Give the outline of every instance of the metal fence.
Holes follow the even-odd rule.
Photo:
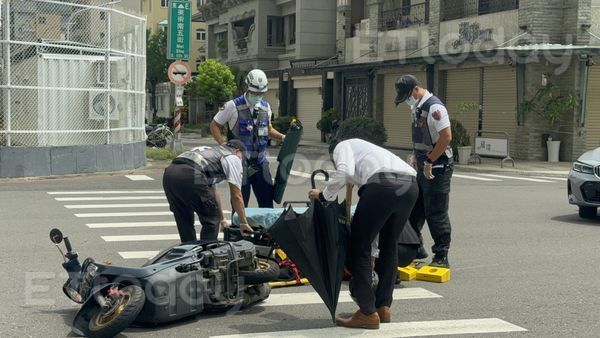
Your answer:
[[[133,14],[121,8],[120,1],[80,0],[0,0],[1,9],[0,56],[0,146],[55,146],[130,143],[144,140],[146,21],[137,13]]]

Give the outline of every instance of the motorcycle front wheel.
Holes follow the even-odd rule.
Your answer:
[[[103,310],[98,306],[95,312],[91,314],[91,318],[89,322],[89,331],[87,335],[90,337],[113,337],[128,327],[136,319],[143,307],[145,300],[145,294],[141,287],[133,285],[118,288],[119,296],[113,298],[111,305],[107,310]]]

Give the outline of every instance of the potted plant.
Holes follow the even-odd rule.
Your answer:
[[[454,159],[457,160],[461,164],[468,164],[471,156],[472,151],[472,147],[470,142],[470,138],[467,131],[462,124],[457,120],[451,117],[450,121],[451,125],[452,137],[451,146],[453,151]]]
[[[457,119],[451,118],[450,120],[451,124],[452,140],[451,144],[453,151],[454,158],[461,164],[468,164],[472,153],[472,146],[470,142],[470,137],[465,127]],[[469,113],[476,113],[479,108],[479,104],[474,102],[460,101],[457,104],[458,111],[462,115]]]
[[[548,82],[539,88],[532,99],[522,103],[520,109],[522,114],[530,112],[535,112],[546,121],[548,128],[548,136],[546,141],[548,153],[548,162],[559,162],[560,141],[559,137],[561,124],[565,114],[573,111],[577,106],[577,98],[571,92],[563,93],[558,93],[552,82]]]

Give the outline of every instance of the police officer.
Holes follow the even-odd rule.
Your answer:
[[[349,250],[349,265],[353,279],[353,294],[360,309],[349,318],[336,318],[336,325],[355,328],[378,329],[380,322],[390,322],[393,289],[396,280],[398,261],[398,239],[403,230],[418,195],[418,189],[415,177],[417,172],[400,158],[389,151],[361,139],[350,139],[341,142],[333,141],[329,149],[336,169],[323,191],[313,189],[309,191],[309,199],[334,200],[339,190],[349,182],[359,187],[358,194],[360,198],[352,220]],[[379,256],[374,268],[379,277],[379,284],[374,292],[371,287],[372,276],[372,243],[379,233]]]
[[[243,173],[242,159],[245,146],[239,140],[232,140],[225,144],[214,147],[196,147],[179,155],[165,170],[162,183],[170,208],[174,215],[182,243],[196,240],[196,232],[194,228],[194,212],[198,214],[202,226],[200,234],[200,240],[217,240],[219,225],[225,223],[219,197],[215,188],[216,184],[224,180],[228,180],[233,208],[239,216],[241,233],[253,231],[248,224],[245,213],[241,189]]]
[[[262,98],[268,89],[268,82],[265,73],[259,69],[254,69],[249,72],[245,80],[247,90],[243,95],[227,102],[215,116],[210,127],[214,139],[220,144],[224,143],[224,138],[221,132],[221,127],[227,124],[235,139],[240,140],[245,146],[245,151],[248,162],[248,168],[242,188],[242,192],[244,199],[244,206],[248,205],[251,185],[260,208],[273,208],[273,184],[266,155],[267,144],[270,137],[283,141],[285,136],[272,127],[271,122],[272,111],[268,102]]]
[[[420,236],[422,242],[421,230],[426,219],[434,242],[432,249],[434,256],[430,265],[449,268],[448,254],[451,238],[451,226],[448,214],[450,184],[453,171],[453,158],[451,146],[452,134],[448,112],[441,100],[422,87],[416,78],[412,75],[402,75],[395,84],[397,95],[395,101],[396,105],[404,101],[411,107],[412,115],[412,132],[414,159],[418,173],[417,180],[419,187],[419,197],[410,218],[410,222]]]

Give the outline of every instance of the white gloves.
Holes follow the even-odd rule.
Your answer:
[[[426,179],[431,180],[435,178],[435,177],[432,172],[433,168],[433,163],[430,163],[426,161],[424,164],[423,172]]]

